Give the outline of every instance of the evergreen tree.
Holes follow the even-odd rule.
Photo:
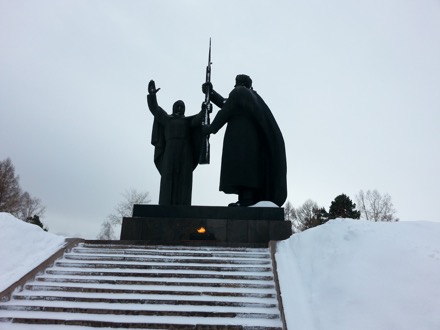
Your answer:
[[[45,231],[46,231],[47,233],[48,229],[41,221],[39,217],[40,216],[35,215],[32,217],[28,217],[26,220],[26,222],[31,224],[36,225],[40,227]]]
[[[338,196],[332,202],[328,214],[328,219],[345,218],[360,219],[360,211],[356,211],[356,204],[352,202],[350,198],[346,194],[342,194]]]
[[[303,219],[302,228],[302,230],[306,230],[323,224],[327,222],[328,220],[328,215],[325,209],[326,208],[320,208],[317,206],[312,208],[311,213],[309,216]]]
[[[329,219],[329,215],[325,209],[324,207],[320,208],[315,208],[313,211],[313,217],[321,224],[322,224],[326,223]]]

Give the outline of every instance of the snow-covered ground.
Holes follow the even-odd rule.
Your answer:
[[[46,232],[38,226],[26,223],[7,213],[0,212],[0,291],[4,290],[58,250],[63,246],[65,238],[51,233]]]
[[[318,227],[293,236],[289,239],[278,243],[276,256],[287,322],[289,329],[302,330],[395,330],[440,330],[440,223],[420,222],[377,223],[358,220],[337,219]],[[27,224],[6,213],[0,213],[0,292],[62,246],[65,238],[45,232],[37,226]]]
[[[276,255],[286,317],[289,329],[302,330],[407,330],[440,330],[440,223],[424,222],[407,222],[379,223],[360,220],[337,219],[315,228],[305,231],[279,243]]]

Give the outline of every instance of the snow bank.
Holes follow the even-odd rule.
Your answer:
[[[407,222],[383,223],[346,219],[336,219],[326,224],[303,232],[277,244],[276,256],[288,329],[303,330],[382,330],[396,329],[403,330],[423,329],[440,330],[440,223],[422,222]]]
[[[38,226],[26,223],[7,213],[0,212],[0,291],[4,290],[55,252],[64,244],[65,238],[46,232]]]

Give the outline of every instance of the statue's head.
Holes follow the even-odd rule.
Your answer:
[[[236,83],[234,87],[241,86],[243,86],[250,89],[251,87],[252,89],[252,80],[249,76],[242,74],[240,74],[236,76]]]
[[[173,115],[178,116],[184,116],[185,110],[185,105],[183,101],[181,100],[177,100],[173,105]]]

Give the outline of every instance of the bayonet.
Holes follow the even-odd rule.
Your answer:
[[[202,125],[210,125],[210,114],[212,111],[212,107],[210,98],[211,94],[212,85],[210,84],[211,80],[211,39],[210,37],[209,44],[208,64],[206,68],[206,77],[205,81],[206,85],[205,99],[203,103],[204,110],[204,115]],[[210,164],[210,151],[209,134],[204,136],[199,160],[199,164]]]

